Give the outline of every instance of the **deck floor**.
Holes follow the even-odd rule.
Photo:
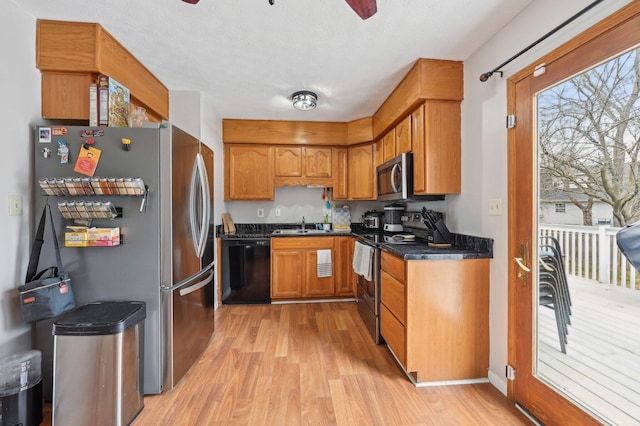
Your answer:
[[[552,385],[578,404],[586,407],[605,422],[618,425],[640,424],[640,292],[569,276],[569,283],[572,306],[571,324],[568,328],[568,342],[565,354],[561,353],[553,310],[543,307],[539,307],[539,343],[538,376]]]

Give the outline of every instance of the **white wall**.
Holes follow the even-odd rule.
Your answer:
[[[7,355],[29,349],[31,344],[30,327],[24,324],[20,312],[18,294],[16,287],[24,282],[30,249],[31,183],[32,133],[29,126],[38,122],[40,114],[40,74],[35,65],[35,19],[27,14],[11,0],[0,0],[0,58],[0,116],[3,152],[0,156],[0,174],[2,181],[0,188],[0,233],[3,243],[0,247],[0,356]],[[8,216],[8,195],[19,195],[23,197],[23,216]]]
[[[507,272],[509,258],[507,250],[508,240],[507,191],[507,135],[505,125],[506,107],[506,78],[533,62],[556,47],[626,4],[629,0],[610,0],[599,5],[516,60],[502,69],[506,73],[502,79],[498,74],[483,84],[479,80],[480,74],[491,70],[591,3],[586,0],[536,0],[506,26],[498,31],[493,38],[465,60],[465,99],[462,106],[462,123],[463,189],[462,194],[449,202],[448,208],[451,222],[455,223],[458,232],[494,238],[494,258],[491,264],[490,319],[490,367],[489,378],[496,387],[506,394],[505,366],[507,362],[508,293]],[[489,198],[502,198],[504,215],[500,216],[488,216]]]
[[[239,201],[226,203],[227,210],[235,223],[300,223],[303,215],[307,223],[321,223],[327,210],[326,203],[322,198],[323,188],[312,188],[304,186],[283,186],[275,188],[273,201]],[[362,222],[362,215],[367,211],[372,210],[383,211],[384,207],[389,202],[367,201],[357,201],[333,200],[329,199],[330,204],[337,207],[350,206],[352,223]],[[403,203],[407,211],[420,211],[423,205],[430,209],[447,213],[447,200],[439,201]],[[264,209],[264,217],[257,217],[257,209]],[[280,210],[280,216],[276,216],[276,209]],[[329,215],[329,222],[333,221]],[[444,221],[448,224],[446,216]]]

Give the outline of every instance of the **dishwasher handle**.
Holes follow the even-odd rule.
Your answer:
[[[223,244],[230,246],[270,246],[270,238],[240,238],[236,239],[223,239]]]

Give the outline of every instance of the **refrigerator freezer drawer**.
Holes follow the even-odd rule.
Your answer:
[[[202,354],[208,345],[214,330],[214,295],[213,268],[211,266],[195,278],[171,289],[163,289],[162,294],[163,314],[165,314],[166,322],[164,345],[165,358],[163,371],[165,372],[163,383],[163,390],[172,389],[186,373]]]

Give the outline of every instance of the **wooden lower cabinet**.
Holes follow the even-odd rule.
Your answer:
[[[381,258],[382,271],[381,286],[381,334],[406,371],[412,375],[416,382],[434,382],[479,379],[487,378],[489,363],[489,259],[441,260],[403,260],[383,251]],[[397,265],[404,262],[403,274],[405,279],[399,279]]]
[[[271,299],[293,299],[343,297],[355,297],[355,275],[351,266],[351,260],[353,256],[354,238],[349,236],[329,237],[283,237],[271,239]],[[317,277],[317,250],[330,249],[332,253],[332,277]]]
[[[356,277],[352,265],[353,254],[354,250],[355,238],[348,236],[342,236],[338,237],[335,237],[335,242],[336,262],[335,266],[336,286],[335,292],[336,296],[355,297],[355,293]]]
[[[294,298],[301,297],[303,293],[303,285],[304,256],[305,252],[294,248],[288,249],[274,249],[273,244],[277,239],[272,239],[271,266],[271,298]]]
[[[271,239],[271,299],[283,299],[330,296],[335,295],[335,274],[329,277],[317,278],[317,250],[332,249],[332,264],[335,264],[334,237],[284,237]]]

